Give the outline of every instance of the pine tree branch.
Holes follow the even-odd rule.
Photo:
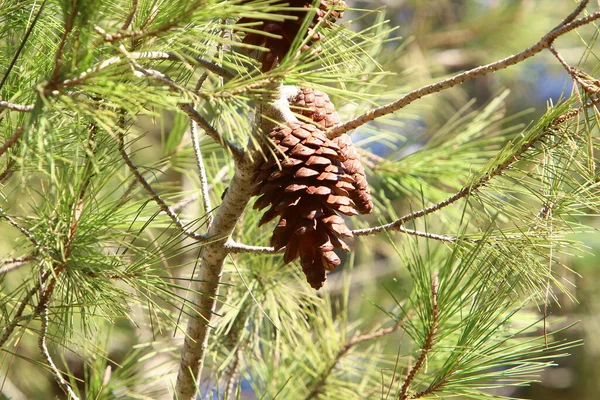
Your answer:
[[[5,101],[0,100],[0,109],[5,108],[13,111],[24,112],[30,112],[34,109],[34,105],[24,105],[12,103]]]
[[[260,254],[277,254],[282,253],[286,249],[276,250],[272,247],[253,246],[244,244],[238,243],[233,240],[229,240],[224,246],[230,253],[237,254],[243,253]]]
[[[62,246],[63,250],[62,258],[52,257],[54,262],[54,268],[51,270],[42,271],[39,281],[24,296],[11,321],[4,331],[0,339],[0,348],[9,339],[20,320],[25,309],[36,292],[40,291],[41,295],[37,306],[29,319],[32,319],[38,315],[42,314],[42,325],[45,317],[47,322],[47,314],[44,318],[43,312],[47,313],[47,304],[54,290],[58,277],[64,270],[73,249],[73,245],[83,206],[83,199],[85,195],[91,179],[92,161],[91,157],[95,152],[95,142],[97,127],[93,124],[89,124],[88,147],[89,153],[88,153],[85,167],[86,173],[85,178],[80,188],[77,199],[72,206],[73,207],[71,223],[69,225],[65,241]],[[22,227],[10,217],[3,213],[0,207],[0,216],[8,220],[8,222],[20,231],[33,243],[37,250],[43,252],[52,256],[52,253],[38,242],[28,230]],[[45,343],[45,332],[40,338],[40,344],[43,354],[44,352],[41,340]],[[49,278],[53,278],[52,279],[46,288],[46,284]],[[53,365],[51,358],[50,359],[49,366]]]
[[[536,43],[532,46],[518,53],[501,60],[463,72],[452,77],[420,88],[411,92],[399,99],[393,102],[370,111],[350,121],[332,128],[327,133],[329,137],[334,137],[350,131],[378,118],[392,113],[401,109],[415,101],[425,96],[440,92],[478,77],[484,76],[519,63],[550,47],[557,38],[571,31],[594,21],[600,19],[600,12],[596,12],[580,19],[573,20],[573,14],[578,15],[583,9],[582,2],[572,14],[563,20],[559,25],[544,36]]]
[[[0,260],[0,265],[2,266],[0,269],[0,275],[4,274],[19,268],[22,266],[26,265],[31,262],[36,260],[35,255],[31,255],[27,256],[21,257],[16,257],[8,259]]]
[[[537,143],[548,135],[557,133],[552,129],[577,116],[585,108],[599,101],[597,100],[592,100],[584,106],[581,106],[557,117],[536,135],[515,151],[513,155],[484,175],[476,182],[468,186],[464,187],[456,193],[443,201],[421,210],[406,215],[390,223],[380,226],[352,231],[353,235],[358,236],[363,236],[375,234],[385,231],[392,230],[400,230],[400,227],[407,222],[420,218],[446,207],[480,189],[489,183],[494,178],[500,175],[507,169],[519,161],[526,152]]]
[[[258,156],[259,149],[254,149],[250,146],[245,156],[237,163],[234,176],[210,227],[208,233],[210,237],[219,238],[206,245],[203,250],[199,271],[199,275],[195,281],[198,286],[194,289],[195,297],[193,302],[195,312],[189,318],[184,341],[174,396],[177,400],[194,400],[198,391],[196,384],[202,370],[210,331],[210,322],[216,306],[219,285],[223,269],[224,262],[229,252],[225,245],[228,241],[237,223],[252,195],[254,187],[253,182],[255,171],[262,159]],[[286,89],[281,89],[279,98],[258,114],[267,116],[262,119],[258,128],[262,132],[269,132],[277,121],[287,122],[292,120],[297,121],[289,107]]]
[[[12,318],[10,323],[6,327],[3,332],[0,338],[0,348],[2,348],[6,342],[10,337],[21,320],[22,315],[30,301],[33,297],[39,290],[39,283],[31,288],[23,297]],[[31,316],[32,319],[35,315]]]
[[[209,234],[200,234],[192,231],[185,227],[185,226],[177,214],[171,209],[150,184],[139,170],[138,168],[133,162],[127,153],[122,135],[119,135],[118,142],[119,150],[124,161],[137,180],[148,193],[159,207],[172,221],[181,233],[190,238],[199,241],[207,241],[212,236]]]
[[[408,391],[412,382],[423,365],[426,359],[428,354],[431,350],[436,337],[438,326],[439,309],[437,300],[438,286],[438,277],[436,273],[432,280],[431,292],[432,296],[431,321],[428,331],[425,337],[425,341],[422,349],[417,361],[408,374],[402,386],[399,398],[401,400],[406,400],[409,398]]]
[[[192,140],[194,151],[200,182],[200,191],[203,202],[204,210],[207,220],[207,227],[212,223],[212,208],[210,198],[209,188],[205,165],[203,160],[198,133],[198,125],[196,121],[192,119],[190,122],[190,133]]]
[[[216,129],[211,126],[201,114],[196,111],[192,105],[187,103],[179,104],[180,109],[184,112],[206,132],[206,134],[218,143],[229,150],[232,155],[234,161],[238,162],[242,159],[244,152],[238,147],[234,144],[227,141],[223,139],[222,135],[217,132]]]
[[[0,81],[0,89],[2,89],[7,81],[9,76],[17,61],[21,53],[25,47],[33,30],[37,24],[42,13],[46,5],[47,0],[43,0],[39,7],[38,11],[30,25],[29,25],[21,42],[8,67]]]

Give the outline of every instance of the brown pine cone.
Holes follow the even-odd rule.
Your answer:
[[[343,134],[340,136],[332,139],[341,149],[343,156],[347,159],[343,163],[346,173],[352,176],[355,181],[356,190],[350,192],[350,196],[356,205],[357,210],[362,214],[370,214],[373,210],[373,203],[366,177],[366,174],[358,153],[349,135]],[[309,88],[302,88],[297,95],[290,99],[290,106],[293,111],[310,119],[319,125],[326,129],[330,128],[340,123],[340,118],[327,94],[321,91]]]
[[[296,96],[292,99],[290,101],[291,110],[310,119],[323,128],[328,129],[340,123],[341,121],[338,113],[336,112],[335,107],[327,94],[321,91],[309,88],[302,88]]]
[[[248,17],[244,17],[237,21],[238,25],[261,22],[261,25],[253,25],[252,29],[280,36],[275,38],[266,36],[260,33],[247,32],[243,43],[269,48],[270,52],[261,54],[260,59],[263,65],[263,71],[269,71],[277,61],[283,59],[290,49],[294,40],[299,33],[308,12],[301,10],[281,10],[273,13],[286,18],[279,20],[263,19]],[[319,6],[309,27],[307,34],[312,36],[310,40],[301,50],[306,51],[314,43],[322,39],[322,35],[313,31],[315,27],[320,21],[327,27],[331,27],[336,20],[343,17],[343,10],[348,7],[343,0],[320,0]],[[293,8],[308,9],[312,7],[313,1],[309,0],[286,0],[272,4],[274,6],[282,6],[287,4],[287,8]],[[248,3],[252,0],[245,0],[241,4]]]
[[[350,197],[354,202],[360,214],[371,214],[374,208],[364,168],[360,160],[360,157],[349,135],[343,134],[333,139],[333,141],[341,148],[341,153],[346,159],[343,164],[346,173],[350,175],[354,178],[356,190],[350,192]]]
[[[350,196],[351,192],[355,191],[355,182],[351,175],[345,172],[343,164],[346,159],[338,145],[326,137],[325,133],[312,124],[291,123],[286,127],[278,126],[268,135],[276,146],[271,159],[262,165],[255,179],[256,185],[255,194],[261,196],[254,205],[255,210],[269,208],[260,220],[259,225],[266,223],[279,216],[279,220],[271,239],[271,245],[277,250],[286,247],[283,261],[287,264],[299,256],[303,270],[312,288],[319,289],[326,279],[326,272],[334,269],[341,261],[334,251],[335,247],[348,252],[348,247],[340,237],[352,237],[352,233],[346,226],[342,217],[337,214],[356,215],[355,205]]]

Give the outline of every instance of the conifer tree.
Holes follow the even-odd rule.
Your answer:
[[[408,50],[381,9],[361,9],[358,2],[335,0],[0,0],[0,335],[2,392],[13,398],[123,399],[238,399],[250,391],[255,398],[332,399],[511,398],[494,389],[527,386],[580,343],[561,339],[568,326],[552,319],[546,308],[560,299],[575,299],[567,277],[569,260],[585,248],[574,234],[587,233],[600,204],[596,166],[598,92],[596,43],[600,10],[588,0],[581,0],[530,43],[491,62],[454,74],[423,78],[414,71],[392,71]],[[573,90],[525,126],[506,111],[507,90],[483,104],[467,103],[426,135],[413,138],[415,151],[407,151],[399,124],[432,111],[405,107],[422,104],[440,107],[434,100],[463,84],[543,55],[551,56],[573,82]],[[558,40],[579,35],[582,62],[571,64]]]

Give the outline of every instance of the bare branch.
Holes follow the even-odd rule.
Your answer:
[[[67,381],[65,380],[60,371],[56,366],[47,348],[46,340],[48,325],[48,312],[47,305],[45,303],[41,305],[40,315],[41,319],[41,325],[38,344],[43,357],[51,370],[56,381],[63,391],[68,395],[70,400],[79,400],[79,397],[75,393]]]
[[[570,14],[558,25],[553,29],[556,30],[571,22],[581,14],[588,4],[590,0],[582,0],[575,10]]]
[[[45,247],[41,245],[33,235],[27,229],[22,226],[13,218],[5,213],[0,206],[0,220],[4,219],[11,225],[18,230],[33,244],[36,249],[46,253],[48,253]]]
[[[235,161],[239,162],[243,156],[244,152],[239,148],[235,145],[231,143],[224,140],[221,134],[218,133],[215,128],[211,126],[201,114],[197,112],[191,104],[186,103],[184,104],[180,104],[179,108],[183,111],[205,131],[207,135],[230,151]]]
[[[253,246],[244,244],[238,243],[230,239],[224,246],[230,253],[242,253],[265,254],[276,254],[283,253],[286,249],[276,250],[272,247]]]
[[[0,269],[0,275],[4,274],[19,268],[35,260],[37,258],[33,255],[29,255],[31,256],[17,257],[9,259],[0,260],[0,265],[3,265]]]
[[[119,151],[126,164],[137,180],[151,196],[153,200],[157,203],[160,208],[173,222],[178,229],[186,236],[198,241],[206,241],[210,236],[196,233],[187,229],[179,217],[166,203],[144,177],[137,167],[130,158],[125,149],[124,141],[121,135],[118,140]]]
[[[21,112],[30,112],[34,109],[34,105],[24,105],[11,103],[6,101],[1,101],[0,99],[0,109],[2,108],[6,108],[10,110]]]
[[[191,104],[185,103],[181,103],[178,107],[183,111],[205,131],[207,135],[230,151],[235,161],[239,161],[243,155],[243,151],[233,144],[225,140],[220,133],[216,131],[201,114],[197,112]],[[159,71],[145,68],[138,64],[134,59],[130,59],[133,68],[145,76],[153,78],[165,84],[175,91],[180,92],[189,92],[193,95],[193,92],[185,87],[175,82],[166,75]],[[129,54],[124,46],[120,46],[121,51],[126,55]]]
[[[425,96],[445,90],[481,76],[487,75],[493,72],[503,69],[521,62],[550,47],[557,38],[577,28],[590,23],[600,18],[600,11],[585,17],[566,23],[571,16],[567,17],[559,26],[548,33],[532,46],[518,53],[501,60],[482,66],[472,69],[436,83],[424,86],[411,92],[399,99],[393,102],[370,111],[346,123],[337,126],[331,129],[328,133],[329,137],[338,136],[383,116],[387,115],[399,110],[417,100]]]
[[[437,333],[439,311],[437,298],[438,282],[438,277],[436,273],[432,280],[431,294],[432,294],[431,322],[427,333],[425,337],[425,341],[422,349],[417,361],[408,374],[402,386],[399,398],[401,400],[406,400],[409,398],[408,391],[412,382],[423,365],[426,359],[428,354],[431,350]]]
[[[203,200],[204,210],[207,220],[207,224],[209,227],[213,219],[212,214],[212,209],[208,187],[208,181],[206,171],[200,146],[200,142],[198,134],[198,125],[196,121],[192,119],[190,122],[190,133],[192,140],[200,181],[200,190]]]

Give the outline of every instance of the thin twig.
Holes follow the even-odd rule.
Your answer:
[[[0,269],[0,275],[4,274],[19,268],[35,260],[37,258],[33,255],[29,255],[31,256],[17,257],[9,259],[0,260],[0,265],[3,265]]]
[[[183,111],[205,131],[207,135],[227,149],[231,152],[234,161],[239,161],[243,155],[243,151],[234,144],[224,139],[220,133],[213,127],[209,123],[201,114],[197,112],[191,104],[185,103],[179,104],[179,108]],[[133,59],[129,60],[135,70],[139,71],[142,75],[153,78],[165,84],[175,91],[180,92],[189,92],[193,94],[191,90],[175,82],[167,75],[159,71],[148,69],[143,67]],[[124,46],[120,46],[120,50],[126,55],[129,54]]]
[[[16,129],[15,130],[11,136],[0,146],[0,157],[17,142],[24,132],[24,128],[20,127]]]
[[[277,250],[277,251],[272,247],[253,246],[244,244],[238,243],[233,240],[229,240],[224,246],[228,252],[235,254],[243,253],[262,254],[275,254],[282,253],[285,249]]]
[[[196,111],[192,105],[187,103],[179,104],[180,109],[183,111],[205,131],[207,135],[217,142],[228,149],[231,153],[234,161],[239,162],[243,156],[244,151],[232,143],[225,141],[221,134],[217,132],[215,128],[211,126],[205,118],[201,114]]]
[[[118,144],[120,153],[126,164],[137,180],[151,196],[160,208],[173,222],[178,229],[186,236],[198,241],[204,241],[210,237],[204,234],[200,234],[187,229],[179,217],[166,203],[144,177],[127,153],[122,135],[119,135]]]
[[[67,20],[65,21],[64,30],[57,50],[55,56],[55,62],[54,69],[51,75],[51,84],[57,81],[59,76],[63,61],[63,55],[68,36],[74,27],[75,19],[78,13],[78,3],[73,3],[73,8],[70,13]]]
[[[8,178],[14,173],[13,167],[15,166],[16,162],[15,158],[11,158],[7,164],[5,169],[0,174],[0,183],[1,183]]]
[[[38,284],[34,285],[24,296],[21,300],[20,304],[16,310],[12,318],[10,323],[6,326],[0,339],[0,349],[10,337],[18,325],[25,310],[33,296],[38,292],[39,288],[39,281]],[[34,315],[30,317],[32,318],[35,316],[35,312]]]
[[[409,398],[408,391],[412,382],[423,365],[428,355],[432,348],[437,333],[439,312],[437,297],[438,287],[438,277],[437,274],[433,276],[431,290],[432,298],[431,319],[430,323],[421,352],[415,364],[411,369],[406,378],[402,386],[399,398],[401,400],[406,400]]]
[[[553,29],[556,30],[571,22],[576,19],[586,7],[589,2],[589,0],[582,0],[575,10],[570,14],[558,25]]]
[[[192,140],[200,181],[200,190],[203,201],[204,209],[208,227],[212,222],[212,209],[208,187],[208,181],[204,162],[200,146],[200,142],[198,132],[198,125],[196,121],[192,119],[190,122],[190,133]]]
[[[391,327],[380,329],[371,333],[355,336],[351,338],[342,346],[329,365],[320,375],[318,380],[314,383],[313,388],[309,394],[305,398],[305,400],[312,400],[318,397],[326,383],[326,382],[343,357],[355,346],[362,343],[387,336],[397,331],[401,328],[401,323],[398,323]]]
[[[56,366],[47,348],[46,340],[48,325],[48,313],[47,304],[43,303],[41,307],[40,315],[41,319],[41,325],[38,343],[43,357],[48,365],[57,383],[66,394],[73,400],[79,400],[79,397],[75,393],[67,381],[65,380],[60,371]]]
[[[346,123],[337,126],[331,129],[327,135],[331,137],[338,136],[383,116],[387,115],[399,110],[417,100],[425,96],[436,93],[458,85],[475,78],[483,76],[519,63],[550,47],[555,40],[560,36],[600,18],[600,12],[596,12],[585,17],[567,23],[563,23],[569,20],[570,16],[565,19],[559,26],[548,33],[532,46],[518,53],[501,60],[463,72],[452,77],[420,88],[411,92],[399,99],[393,102],[370,111]]]
[[[131,10],[128,15],[121,28],[123,30],[127,30],[130,26],[137,12],[138,6],[138,0],[132,0],[132,3]]]
[[[174,53],[154,51],[152,52],[128,52],[126,57],[116,56],[101,62],[85,71],[76,77],[65,80],[55,85],[55,87],[71,87],[82,83],[97,73],[113,65],[132,60],[164,60],[182,62],[195,62],[208,70],[224,78],[226,81],[231,79],[235,76],[225,69],[215,64],[195,56],[183,55],[179,55]]]
[[[519,161],[525,152],[526,152],[534,145],[549,134],[555,133],[553,128],[575,117],[585,108],[581,106],[562,115],[556,118],[545,128],[540,133],[521,145],[521,147],[515,151],[513,155],[484,175],[476,182],[464,187],[456,193],[443,201],[421,210],[406,215],[390,223],[376,227],[357,230],[352,231],[353,235],[358,236],[363,236],[375,234],[389,230],[400,230],[400,227],[407,222],[417,219],[446,207],[467,196],[485,186],[495,177],[502,174],[507,169]],[[586,104],[586,107],[593,103],[593,102]]]
[[[21,112],[30,112],[34,109],[34,105],[33,104],[29,105],[24,105],[11,103],[6,101],[1,101],[0,99],[0,108],[6,108],[10,110]]]
[[[35,248],[41,251],[48,253],[47,249],[39,243],[39,242],[26,228],[22,226],[13,218],[5,213],[0,206],[0,220],[4,219],[11,225],[18,230],[33,244]]]

